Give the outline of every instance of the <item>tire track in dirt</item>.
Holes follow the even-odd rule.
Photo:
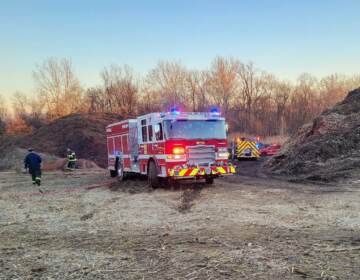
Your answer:
[[[181,213],[185,213],[189,212],[191,208],[195,205],[195,200],[200,197],[201,192],[202,188],[198,186],[197,187],[193,186],[194,187],[187,188],[184,190],[180,197],[180,204],[177,208],[177,210]]]

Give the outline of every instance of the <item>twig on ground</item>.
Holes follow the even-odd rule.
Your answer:
[[[324,252],[338,252],[349,251],[360,250],[360,246],[356,246],[358,247],[341,248],[333,248],[325,250],[322,251]],[[319,251],[321,251],[320,249]]]

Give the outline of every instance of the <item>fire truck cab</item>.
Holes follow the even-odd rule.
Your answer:
[[[149,185],[153,187],[159,186],[161,180],[168,179],[172,180],[185,179],[204,179],[208,183],[212,185],[214,178],[235,173],[235,169],[228,159],[225,119],[217,112],[181,112],[174,110],[167,113],[152,113],[133,119],[126,120],[108,125],[106,129],[108,156],[108,168],[112,177],[118,177],[121,181],[130,173],[148,175]]]

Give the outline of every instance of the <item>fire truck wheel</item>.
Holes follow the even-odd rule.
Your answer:
[[[205,180],[206,184],[210,184],[209,185],[214,183],[214,178],[212,177],[209,177],[205,178]]]
[[[117,171],[115,170],[110,170],[110,176],[113,177],[117,177]]]
[[[118,181],[123,181],[125,179],[125,175],[124,173],[122,164],[121,163],[117,165],[117,173]]]
[[[159,179],[157,175],[157,169],[155,163],[152,161],[150,161],[148,168],[148,180],[149,186],[153,188],[157,188],[159,185]]]

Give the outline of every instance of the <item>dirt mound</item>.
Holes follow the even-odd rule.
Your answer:
[[[48,160],[43,163],[42,168],[44,171],[63,170],[67,163],[67,159],[65,158],[58,158],[54,160]],[[77,165],[76,163],[78,169],[100,169],[100,167],[90,160],[81,159],[77,161]]]
[[[350,92],[346,98],[332,108],[325,111],[310,123],[304,126],[291,138],[285,144],[278,155],[269,160],[264,167],[276,174],[285,175],[294,175],[299,179],[329,181],[339,180],[345,178],[360,179],[360,88]]]
[[[27,150],[15,147],[16,146],[7,146],[6,150],[1,150],[0,153],[1,158],[0,161],[0,171],[5,170],[14,169],[18,171],[21,171],[24,166],[23,162],[25,157],[28,152]],[[46,165],[51,164],[55,161],[60,160],[55,156],[52,155],[41,153],[38,154],[42,157],[43,163],[42,165],[44,170],[48,166]],[[51,167],[49,170],[53,170]]]
[[[0,153],[1,158],[0,161],[0,170],[7,170],[11,169],[15,170],[19,172],[23,169],[24,165],[23,161],[28,152],[26,149],[22,149],[15,146],[7,146],[6,150],[1,150]],[[45,171],[63,170],[67,162],[67,158],[61,158],[51,155],[44,153],[39,153],[42,159],[42,170]],[[77,168],[82,169],[99,169],[100,167],[93,162],[88,160],[82,159],[77,160]]]
[[[42,152],[60,157],[66,157],[66,150],[68,147],[74,150],[79,158],[87,159],[94,162],[99,166],[104,167],[106,166],[107,158],[106,143],[105,128],[108,124],[121,120],[120,116],[113,114],[74,114],[56,120],[48,125],[42,127],[31,134],[17,141],[18,145],[23,148],[32,147],[36,150]]]

